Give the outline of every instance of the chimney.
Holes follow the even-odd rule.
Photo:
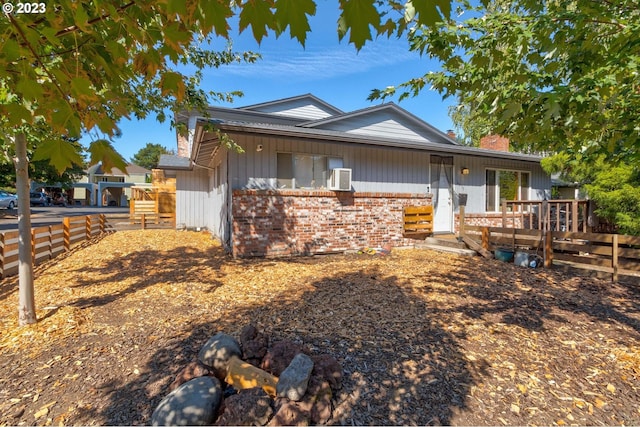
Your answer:
[[[509,150],[509,140],[508,138],[493,134],[494,135],[488,135],[482,138],[481,139],[479,148],[497,151],[501,151],[508,152]]]

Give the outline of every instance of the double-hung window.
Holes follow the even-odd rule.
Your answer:
[[[529,200],[530,186],[530,173],[521,171],[508,170],[486,169],[486,184],[485,188],[486,206],[486,212],[495,212],[500,210],[501,200]]]
[[[326,188],[328,180],[332,169],[343,167],[343,158],[320,155],[297,153],[277,153],[277,185],[279,189],[288,188],[313,189]]]

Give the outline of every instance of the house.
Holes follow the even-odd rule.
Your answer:
[[[544,199],[550,196],[550,177],[541,169],[539,156],[514,153],[493,149],[462,146],[451,137],[393,103],[387,103],[346,113],[310,94],[238,108],[209,107],[207,119],[189,111],[178,114],[177,121],[187,124],[188,137],[177,136],[178,156],[161,156],[159,167],[168,175],[176,177],[176,225],[183,228],[208,229],[235,256],[270,256],[338,252],[385,245],[402,246],[412,245],[414,241],[403,236],[403,206],[434,205],[434,233],[454,232],[459,202],[466,200],[466,217],[469,224],[501,225],[500,199]],[[227,136],[244,149],[242,153],[227,148],[223,142]]]
[[[73,194],[75,202],[83,205],[100,206],[127,206],[130,195],[130,187],[150,182],[151,171],[145,168],[131,163],[127,164],[125,172],[115,167],[109,171],[105,171],[100,163],[89,167],[82,178],[73,184],[74,192]]]

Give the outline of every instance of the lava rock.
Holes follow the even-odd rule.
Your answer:
[[[247,325],[242,330],[240,334],[240,343],[243,353],[243,360],[255,366],[259,367],[263,359],[267,352],[269,340],[267,336],[259,331],[252,325]]]
[[[314,363],[314,368],[311,375],[321,377],[328,382],[333,391],[339,390],[342,386],[343,369],[335,357],[327,354],[311,356]]]
[[[176,425],[180,426],[193,425],[210,425],[215,421],[215,417],[222,398],[222,388],[220,383],[216,378],[207,376],[193,379],[181,385],[163,399],[153,412],[151,420],[153,426],[159,426]]]
[[[288,401],[288,399],[283,399],[275,414],[267,426],[306,426],[310,425],[309,420],[309,414],[301,410],[295,403]]]
[[[314,366],[312,359],[303,353],[298,353],[293,359],[287,368],[280,375],[276,388],[276,394],[280,397],[286,397],[294,401],[300,401],[306,392],[310,376]]]
[[[169,390],[172,391],[181,385],[195,378],[206,376],[213,376],[215,372],[211,368],[205,365],[198,361],[193,361],[183,368],[177,375],[173,382],[169,385]]]
[[[309,382],[309,386],[302,402],[298,403],[299,407],[310,414],[310,420],[313,425],[317,425],[326,424],[332,416],[332,397],[333,395],[331,387],[329,383],[320,377],[312,376]]]
[[[228,361],[233,355],[240,357],[242,352],[238,343],[234,338],[229,335],[222,333],[218,333],[207,341],[201,349],[197,358],[205,365],[211,367],[219,371],[221,371],[222,377],[226,376]]]
[[[261,364],[260,368],[278,377],[289,365],[295,356],[300,353],[308,354],[310,352],[303,346],[288,340],[283,340],[275,343],[269,348]]]
[[[241,390],[236,394],[229,397],[224,402],[225,406],[224,411],[216,422],[216,425],[229,426],[238,426],[242,425],[257,426],[266,425],[273,414],[272,400],[264,390],[260,387],[249,389]]]

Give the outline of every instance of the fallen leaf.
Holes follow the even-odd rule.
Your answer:
[[[604,401],[598,398],[596,398],[594,404],[596,408],[600,409],[606,405],[607,403]]]
[[[520,412],[520,408],[519,406],[515,404],[511,404],[511,405],[510,409],[512,413],[519,414]]]
[[[607,386],[607,390],[612,393],[615,393],[616,389],[615,386],[609,383]]]
[[[527,389],[526,385],[520,384],[518,384],[517,387],[523,395],[527,393]]]

